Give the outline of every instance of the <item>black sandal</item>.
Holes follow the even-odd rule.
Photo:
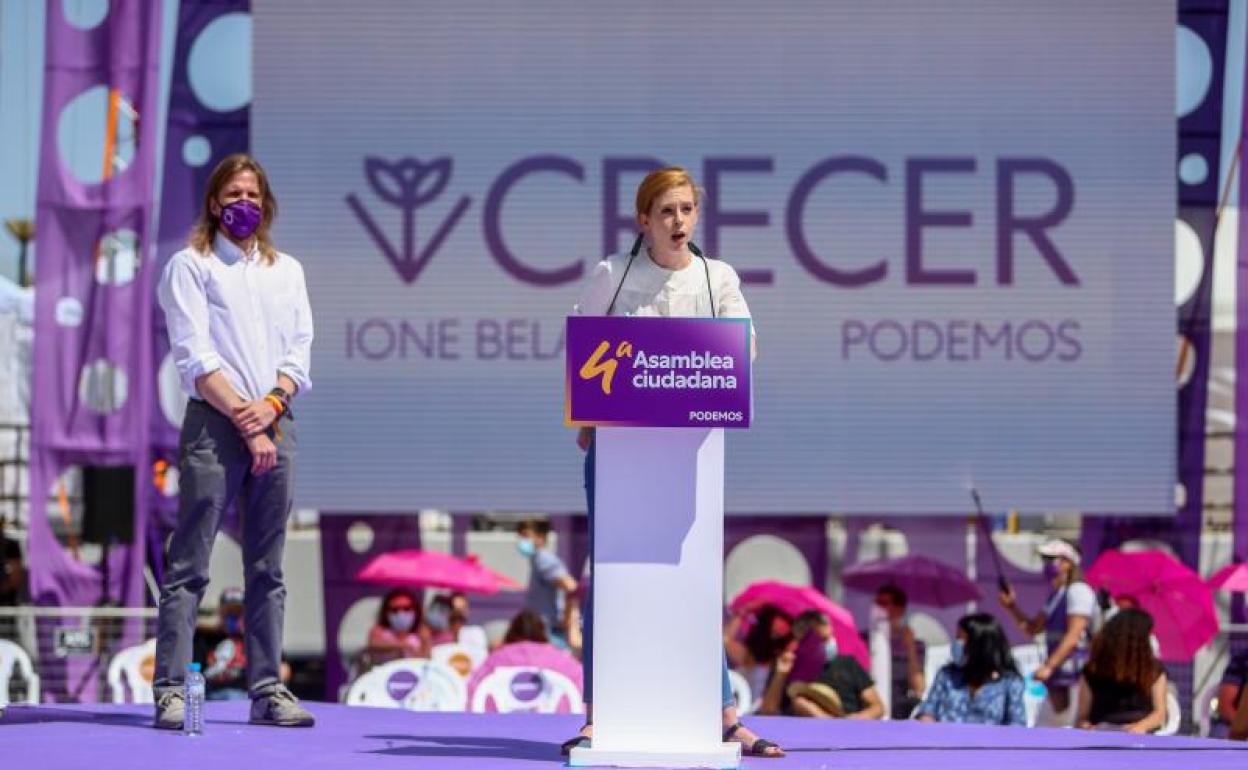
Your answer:
[[[774,742],[758,737],[753,743],[748,745],[743,741],[736,741],[742,745],[742,756],[765,758],[781,758],[785,756],[782,748]],[[743,726],[739,721],[726,729],[723,735],[723,740],[727,742],[734,739],[735,735]],[[768,749],[774,749],[775,753],[769,753]]]
[[[573,748],[589,748],[591,741],[591,737],[579,733],[577,736],[562,743],[560,748],[562,757],[569,757]],[[581,729],[592,725],[592,722],[587,722]]]

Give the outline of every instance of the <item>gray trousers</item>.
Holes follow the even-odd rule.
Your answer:
[[[203,401],[190,400],[179,439],[179,503],[177,524],[168,546],[167,566],[159,603],[158,634],[153,689],[158,700],[164,692],[181,688],[187,664],[192,661],[192,645],[198,607],[209,581],[209,558],[225,509],[236,500],[243,524],[242,552],[245,574],[245,649],[250,696],[254,698],[271,693],[279,684],[285,595],[282,564],[286,527],[291,508],[296,437],[294,422],[288,416],[280,419],[281,440],[277,442],[278,464],[260,477],[250,473],[252,456],[231,420]]]

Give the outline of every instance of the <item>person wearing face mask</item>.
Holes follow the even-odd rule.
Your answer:
[[[313,324],[303,270],[296,258],[276,250],[269,232],[277,213],[277,202],[263,168],[249,156],[237,153],[222,160],[208,178],[201,211],[186,248],[171,257],[159,281],[158,295],[168,328],[171,356],[188,399],[178,444],[180,491],[176,526],[170,539],[159,607],[155,678],[155,727],[181,730],[185,708],[182,691],[186,666],[190,663],[195,616],[206,587],[211,550],[225,510],[234,503],[241,513],[245,591],[246,653],[252,725],[311,726],[315,720],[280,681],[280,664],[285,596],[282,563],[287,522],[293,503],[293,467],[298,436],[290,404],[308,389]]]
[[[420,604],[412,592],[404,588],[396,588],[387,593],[381,602],[376,623],[369,631],[366,651],[370,665],[374,665],[401,658],[423,658],[429,656],[430,644],[427,631],[423,628]]]
[[[530,577],[524,607],[537,613],[546,625],[550,643],[564,650],[572,650],[569,633],[576,625],[578,583],[571,575],[563,561],[554,551],[547,548],[550,526],[548,521],[537,519],[526,519],[517,526],[516,549],[530,564]]]
[[[424,624],[431,644],[435,645],[461,641],[460,633],[468,623],[468,602],[465,594],[457,592],[449,594],[437,594],[430,602],[424,617]]]
[[[691,240],[699,219],[700,192],[691,175],[683,168],[667,167],[649,173],[639,185],[635,199],[636,222],[641,231],[628,251],[607,257],[591,270],[581,297],[573,312],[579,315],[612,316],[751,318],[749,308],[743,296],[737,272],[723,260],[706,258]],[[746,756],[780,757],[785,754],[777,744],[760,738],[738,721],[725,661],[720,682],[723,711],[724,741],[739,741]],[[586,453],[584,465],[591,560],[593,555],[595,454],[592,428],[582,428],[577,435],[577,445]],[[591,589],[584,616],[585,703],[587,716],[592,717],[593,679],[593,593]],[[573,747],[590,745],[593,722],[586,722],[579,735],[561,746],[565,756]],[[755,326],[751,325],[751,350],[755,350]]]
[[[1044,726],[1069,726],[1073,724],[1072,689],[1078,685],[1081,670],[1088,658],[1090,638],[1099,614],[1099,605],[1095,590],[1082,580],[1080,568],[1081,552],[1071,542],[1055,538],[1044,543],[1037,551],[1043,559],[1044,574],[1053,588],[1043,610],[1030,618],[1018,606],[1012,586],[1000,593],[1000,601],[1023,633],[1031,637],[1043,631],[1048,657],[1032,676],[1047,687],[1046,705],[1038,722]]]
[[[951,646],[951,662],[940,669],[915,715],[920,721],[1026,726],[1026,716],[1024,696],[1025,684],[1014,662],[1004,630],[995,617],[985,612],[963,616],[958,622],[956,637]]]

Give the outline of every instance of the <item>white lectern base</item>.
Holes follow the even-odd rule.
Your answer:
[[[572,750],[568,764],[573,767],[682,768],[709,768],[713,770],[734,770],[741,765],[741,743],[731,742],[709,747],[703,750],[675,751],[613,750],[609,749],[577,748]]]

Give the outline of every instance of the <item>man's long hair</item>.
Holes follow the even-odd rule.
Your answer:
[[[262,258],[269,265],[277,259],[277,253],[270,236],[270,228],[277,215],[277,203],[266,174],[258,162],[248,154],[238,153],[226,157],[214,169],[207,183],[201,211],[188,239],[189,246],[201,255],[207,255],[211,250],[213,241],[220,225],[220,217],[212,213],[212,203],[220,204],[218,197],[233,176],[241,172],[249,171],[255,174],[260,188],[262,217],[261,222],[255,233],[256,242]]]

